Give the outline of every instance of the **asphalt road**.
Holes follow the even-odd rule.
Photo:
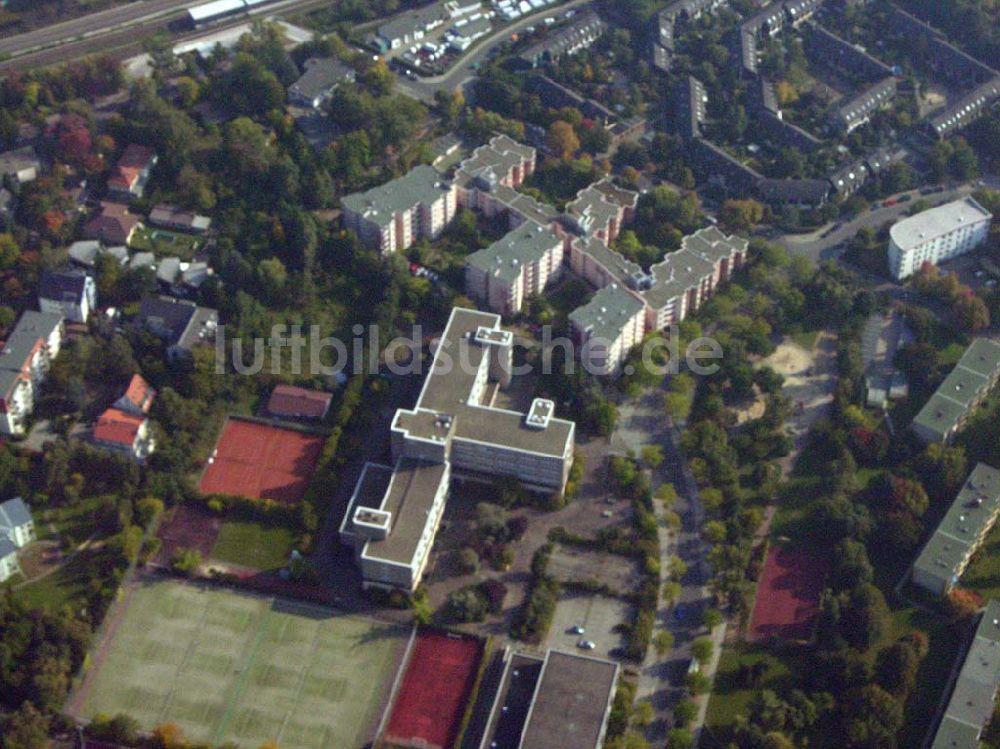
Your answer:
[[[477,77],[472,67],[485,61],[492,49],[518,32],[530,26],[543,23],[546,18],[559,16],[568,10],[591,4],[592,0],[571,0],[560,5],[517,20],[479,41],[477,45],[455,61],[449,71],[441,75],[412,80],[403,76],[398,77],[397,87],[401,92],[411,97],[428,103],[433,101],[434,95],[437,91],[451,92],[459,88],[463,89]]]
[[[843,251],[843,244],[855,236],[858,230],[864,227],[871,227],[877,230],[887,222],[893,222],[903,216],[911,209],[914,202],[923,199],[933,206],[961,198],[978,189],[976,184],[970,183],[939,193],[922,196],[915,190],[908,193],[913,199],[888,207],[881,207],[868,211],[847,223],[826,237],[821,236],[830,227],[824,227],[814,232],[806,234],[788,234],[771,237],[781,244],[793,255],[802,255],[816,261],[838,258]],[[1000,179],[988,179],[986,183],[993,187],[1000,183]]]

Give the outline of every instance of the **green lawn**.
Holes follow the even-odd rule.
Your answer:
[[[934,716],[961,644],[962,640],[941,616],[915,607],[893,611],[893,630],[885,645],[915,630],[920,630],[926,633],[929,639],[929,650],[917,673],[916,685],[905,706],[905,724],[899,740],[899,747],[920,746]]]
[[[731,739],[732,725],[737,715],[744,714],[754,695],[763,689],[770,689],[780,693],[793,685],[792,673],[798,665],[793,657],[779,657],[762,646],[740,643],[726,648],[721,655],[712,693],[708,706],[706,719],[707,739],[702,745],[709,748],[726,747]],[[745,688],[736,683],[739,668],[744,665],[750,666],[760,662],[767,662],[768,668],[763,678],[757,686]]]
[[[80,690],[72,697],[69,713],[82,718],[125,712],[136,719],[144,731],[164,722],[178,724],[188,741],[256,747],[271,739],[284,749],[359,749],[369,743],[397,672],[409,632],[407,628],[309,606],[174,581],[159,581],[136,586],[128,593],[127,606],[107,648],[105,659],[93,667]]]
[[[287,563],[294,545],[295,535],[292,530],[282,526],[270,527],[254,521],[231,520],[223,523],[217,540],[212,552],[212,558],[222,561],[262,570],[269,570],[281,568]]]
[[[65,543],[67,539],[74,544],[83,543],[94,531],[94,521],[95,515],[107,498],[97,497],[88,497],[71,506],[61,506],[43,510],[40,514],[37,530],[37,535],[40,540],[52,538],[58,536]]]
[[[1000,598],[1000,524],[993,527],[980,548],[975,554],[960,581],[961,587],[974,590],[982,595],[985,600],[993,598]]]
[[[204,244],[204,240],[196,236],[149,227],[140,227],[134,234],[129,246],[136,251],[152,251],[158,256],[174,256],[183,261],[192,259]]]
[[[807,350],[812,350],[819,335],[819,331],[804,331],[802,332],[791,334],[792,341],[801,347]]]
[[[90,549],[77,554],[65,564],[52,573],[18,590],[17,594],[30,606],[44,608],[51,611],[56,611],[67,605],[76,608],[85,604],[90,583],[97,575],[95,567],[103,563],[104,554],[99,550]]]

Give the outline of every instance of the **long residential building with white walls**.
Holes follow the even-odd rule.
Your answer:
[[[453,479],[493,482],[498,478],[513,479],[533,492],[554,493],[564,491],[573,457],[575,423],[554,417],[555,403],[536,398],[527,414],[493,407],[497,387],[506,387],[511,381],[513,335],[500,327],[500,315],[454,307],[414,409],[399,409],[391,425],[392,467],[368,463],[357,485],[340,528],[340,540],[354,549],[365,587],[414,590],[422,577]]]
[[[916,273],[926,262],[935,265],[973,250],[987,238],[993,216],[970,196],[922,212],[897,222],[890,230],[888,253],[889,268],[895,279],[902,280]]]
[[[518,190],[536,169],[536,150],[499,134],[462,161],[448,178],[427,165],[418,167],[405,176],[364,193],[347,196],[343,201],[345,226],[355,231],[367,245],[389,254],[410,247],[417,239],[437,237],[459,209],[473,210],[491,219],[506,217],[509,233],[498,241],[467,256],[465,263],[466,291],[477,304],[499,315],[517,315],[530,297],[543,294],[548,285],[560,276],[565,266],[599,290],[614,284],[619,290],[613,296],[629,314],[603,317],[592,306],[576,316],[581,321],[591,320],[611,343],[607,351],[594,355],[603,362],[597,368],[616,373],[635,338],[679,322],[698,308],[746,262],[748,242],[709,226],[683,238],[681,248],[647,271],[611,247],[624,227],[635,218],[639,195],[605,178],[580,191],[563,212]],[[636,336],[633,331],[632,302],[625,302],[622,294],[629,294],[643,306],[644,329]],[[584,323],[576,335],[586,338]],[[608,327],[620,322],[622,327],[614,332]]]
[[[590,373],[596,375],[609,375],[617,372],[631,349],[642,341],[645,331],[645,305],[639,297],[615,282],[597,291],[589,303],[573,311],[569,316],[575,342],[580,346],[581,360]]]
[[[521,312],[524,301],[531,296],[541,294],[547,285],[559,277],[563,264],[563,239],[539,224],[529,221],[520,225],[491,246],[473,253],[466,258],[465,271],[467,293],[492,311],[505,316]]]
[[[431,166],[420,165],[405,175],[366,192],[349,195],[342,199],[343,219],[345,227],[354,231],[365,245],[385,255],[408,249],[417,239],[436,239],[454,217],[456,209],[456,193],[451,183],[447,181]]]

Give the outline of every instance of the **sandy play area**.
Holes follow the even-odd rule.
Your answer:
[[[799,451],[812,424],[825,414],[831,403],[836,381],[836,338],[832,333],[824,332],[818,336],[812,349],[808,350],[786,337],[772,355],[760,362],[759,366],[769,366],[786,379],[782,392],[791,400],[792,414],[787,428],[795,441],[795,447],[792,453],[782,461],[782,471],[787,475]]]

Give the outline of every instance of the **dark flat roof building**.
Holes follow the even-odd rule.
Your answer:
[[[549,650],[546,655],[520,744],[521,749],[599,749],[603,742],[619,672],[618,664],[601,659]]]

